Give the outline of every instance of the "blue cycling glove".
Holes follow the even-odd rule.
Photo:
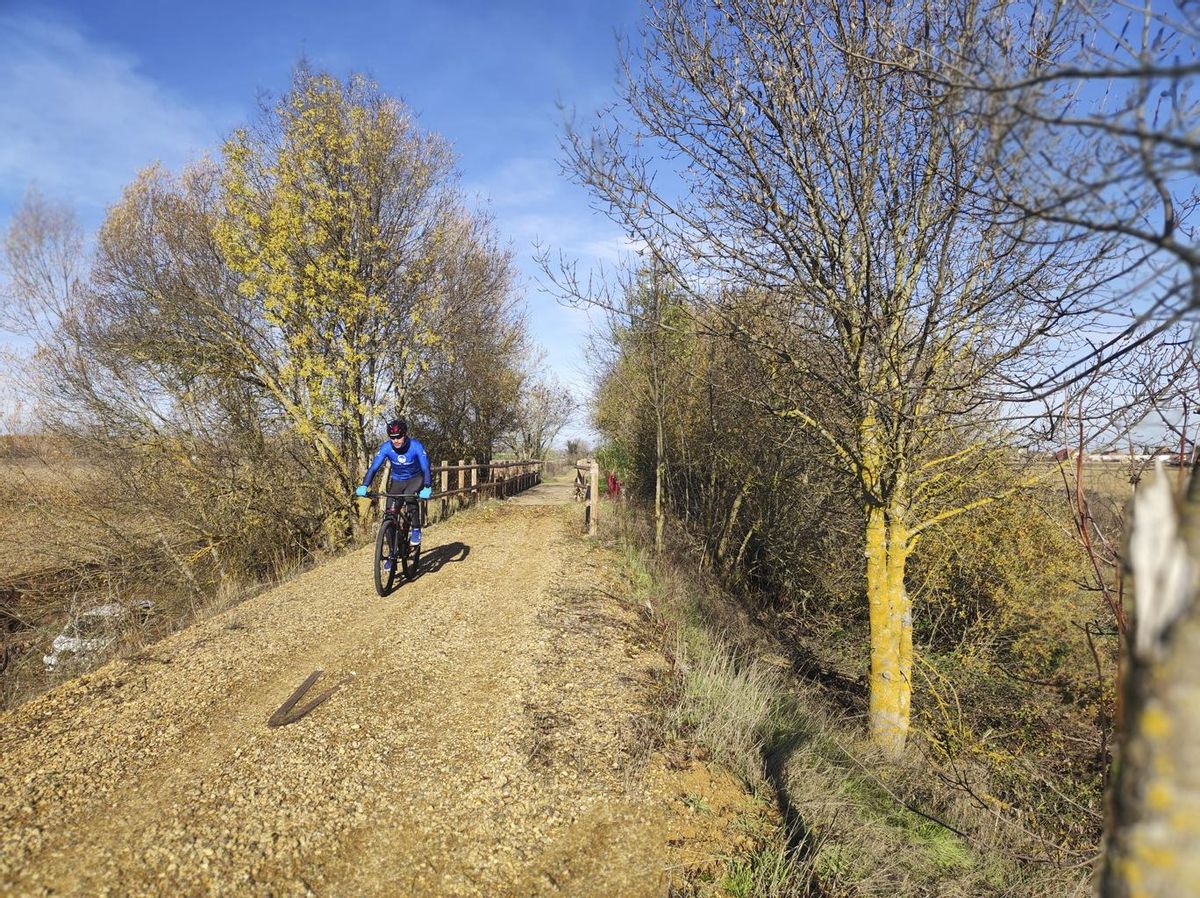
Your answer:
[[[426,486],[421,489],[417,497],[422,500],[427,500],[431,498],[432,494],[431,487]]]
[[[355,495],[358,497],[367,497],[367,486],[361,485],[355,489]]]

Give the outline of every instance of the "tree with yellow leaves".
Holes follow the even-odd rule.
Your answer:
[[[225,146],[221,186],[223,209],[214,226],[215,243],[238,280],[237,291],[260,308],[280,358],[278,399],[293,424],[325,462],[331,489],[346,491],[357,481],[369,441],[367,428],[383,414],[403,407],[432,347],[438,344],[438,319],[444,292],[438,278],[442,253],[451,245],[447,237],[461,211],[452,183],[453,156],[443,140],[419,130],[406,110],[359,75],[344,83],[302,67],[295,74],[292,87],[255,128],[237,130]]]
[[[314,509],[334,542],[348,533],[348,495],[361,475],[382,419],[421,407],[416,396],[436,393],[434,380],[479,346],[521,343],[525,329],[512,295],[514,276],[510,255],[498,244],[490,220],[467,209],[455,178],[453,154],[444,139],[420,129],[406,108],[357,75],[344,82],[300,66],[286,95],[265,109],[255,125],[233,132],[219,160],[205,159],[175,176],[156,165],[143,171],[111,209],[101,229],[89,286],[61,319],[62,344],[53,364],[56,399],[126,446],[157,447],[181,465],[192,464],[194,436],[204,432],[252,467],[256,458],[286,452],[295,471],[321,497]],[[478,327],[459,326],[470,317]]]

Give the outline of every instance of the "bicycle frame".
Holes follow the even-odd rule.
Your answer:
[[[387,500],[383,512],[383,517],[391,517],[396,521],[398,528],[407,534],[414,524],[409,515],[409,507],[410,501],[417,506],[416,514],[418,519],[414,525],[419,527],[423,526],[424,508],[420,500],[415,497],[409,497],[383,493],[368,493],[368,498],[383,498]]]
[[[423,525],[425,508],[418,496],[400,495],[384,493],[367,493],[367,498],[382,498],[386,500],[379,524],[379,529],[376,542],[375,571],[376,589],[382,597],[390,594],[398,563],[403,570],[404,577],[409,580],[413,579],[420,556],[420,546],[408,543],[411,527]],[[417,507],[415,512],[410,513],[409,502],[415,503]]]

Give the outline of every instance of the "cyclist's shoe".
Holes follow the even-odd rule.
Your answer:
[[[410,532],[410,546],[420,546],[421,542],[421,532],[420,528],[412,528]]]
[[[392,570],[393,565],[393,561],[389,558],[384,560],[383,565],[383,570],[388,571]]]

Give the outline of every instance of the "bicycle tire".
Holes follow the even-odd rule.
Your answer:
[[[420,547],[414,547],[410,545],[410,526],[406,515],[404,521],[405,526],[398,530],[398,536],[401,541],[399,553],[402,571],[406,579],[411,581],[416,576],[416,562],[419,557]]]
[[[415,579],[421,551],[421,547],[408,544],[408,537],[406,536],[402,559],[403,572],[407,580]]]
[[[389,569],[385,567],[385,562],[394,556],[396,529],[395,521],[390,517],[385,517],[381,522],[376,542],[374,565],[374,580],[377,593],[382,597],[386,597],[391,591],[395,577],[395,565],[394,560]]]

